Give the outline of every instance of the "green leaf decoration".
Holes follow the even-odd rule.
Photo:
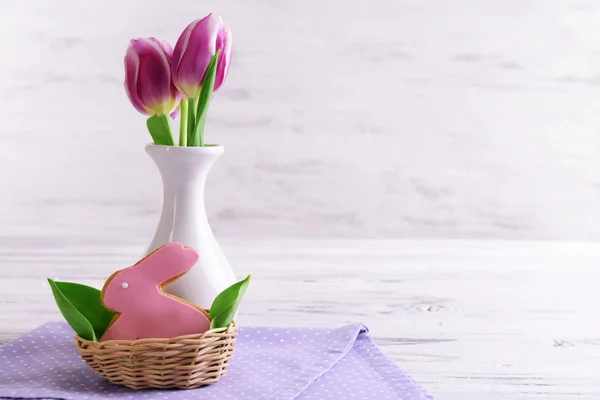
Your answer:
[[[227,327],[232,321],[236,313],[242,298],[245,293],[250,281],[251,275],[248,275],[245,279],[234,284],[223,291],[215,298],[211,306],[209,314],[212,318],[210,327],[211,329]]]
[[[63,316],[69,324],[80,337],[87,340],[97,341],[102,336],[115,315],[104,307],[101,300],[101,292],[97,289],[84,285],[68,282],[56,282],[51,279],[47,279],[50,285],[56,302]]]
[[[174,142],[171,130],[170,120],[168,115],[162,115],[160,116],[155,114],[147,119],[147,127],[152,137],[155,144],[160,145],[173,146]]]
[[[213,57],[206,71],[206,73],[198,100],[197,108],[195,118],[196,122],[194,131],[188,144],[190,146],[204,146],[204,139],[203,141],[205,123],[209,105],[214,89],[214,84],[216,75],[217,63],[220,52],[219,49]]]

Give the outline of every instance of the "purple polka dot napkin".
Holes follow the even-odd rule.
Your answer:
[[[73,330],[65,323],[49,323],[13,342],[0,348],[0,397],[24,399],[137,399],[182,400],[186,399],[319,400],[327,399],[432,400],[430,395],[380,351],[372,341],[366,327],[359,325],[350,325],[335,330],[296,328],[241,327],[234,355],[228,372],[216,384],[191,390],[146,390],[138,391],[111,384],[88,368],[79,357],[74,341]]]

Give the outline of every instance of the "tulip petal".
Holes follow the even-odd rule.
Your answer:
[[[139,58],[133,46],[132,41],[128,47],[124,61],[125,67],[125,82],[124,84],[127,96],[136,110],[145,115],[150,115],[151,111],[144,106],[137,93],[137,82],[139,71]]]
[[[178,116],[178,109],[181,99],[181,94],[174,85],[171,75],[170,76],[170,98],[171,102],[169,108],[170,110],[174,110],[171,114],[171,118],[174,119]],[[164,52],[168,60],[169,64],[169,73],[171,70],[171,64],[174,50],[172,46],[168,43],[164,41],[156,41],[160,46]]]
[[[164,41],[158,40],[155,38],[151,37],[150,39],[156,42],[163,51],[167,57],[168,61],[171,62],[173,54],[173,48],[169,43]]]
[[[218,62],[214,88],[215,91],[218,90],[223,83],[229,71],[231,55],[232,53],[232,41],[231,32],[229,28],[222,19],[223,18],[219,17],[219,28],[216,40],[216,49],[221,51]]]
[[[199,18],[188,25],[177,40],[172,56],[172,75],[176,76],[183,55],[187,49],[189,43],[189,39],[191,32],[198,22],[200,22]]]
[[[135,40],[133,46],[137,53],[139,58],[139,70],[137,82],[137,92],[141,102],[157,114],[162,115],[170,113],[172,109],[171,98],[171,78],[169,61],[165,53],[157,40],[154,38]]]
[[[181,104],[180,104],[171,112],[170,117],[170,118],[174,120],[175,119],[180,115],[181,111]]]
[[[203,19],[192,22],[184,31],[177,42],[175,48],[173,55],[173,80],[177,88],[189,98],[196,98],[199,94],[206,70],[212,58],[216,51],[216,38],[218,31],[218,19],[210,14]]]

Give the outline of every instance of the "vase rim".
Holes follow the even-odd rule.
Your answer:
[[[202,146],[190,146],[168,145],[159,145],[152,143],[147,143],[144,147],[151,148],[175,148],[196,149],[202,149],[219,147],[223,147],[223,145],[219,144],[209,144]]]
[[[224,146],[219,144],[211,144],[204,146],[181,146],[157,145],[152,143],[148,143],[145,147],[146,151],[160,152],[164,152],[166,153],[170,152],[183,153],[216,153],[221,154],[224,150]]]

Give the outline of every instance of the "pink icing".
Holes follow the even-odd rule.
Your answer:
[[[207,316],[197,308],[173,296],[165,294],[160,287],[164,283],[185,273],[194,266],[199,257],[198,253],[190,248],[185,248],[181,243],[168,243],[137,264],[119,271],[110,279],[106,282],[103,292],[103,302],[106,307],[120,314],[103,335],[101,341],[118,339],[123,340],[133,340],[143,338],[169,338],[187,334],[202,333],[210,329],[210,322]]]

